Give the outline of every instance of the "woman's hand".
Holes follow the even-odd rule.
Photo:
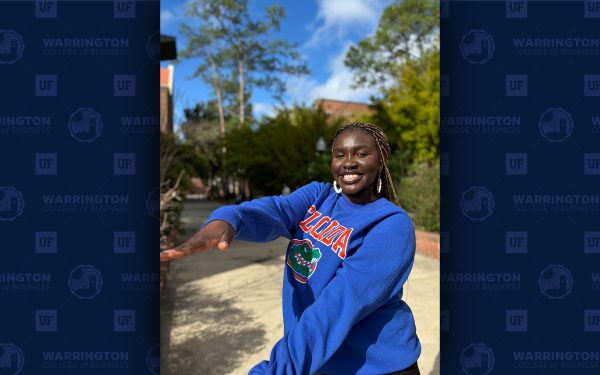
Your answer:
[[[185,257],[195,253],[215,248],[222,250],[226,250],[235,238],[235,232],[233,228],[228,222],[221,220],[215,220],[210,222],[185,242],[175,248],[166,250],[160,253],[160,262],[168,261]]]

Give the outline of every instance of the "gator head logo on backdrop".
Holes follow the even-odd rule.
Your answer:
[[[292,240],[288,247],[288,255],[287,264],[292,269],[296,280],[302,283],[306,283],[310,277],[314,274],[318,262],[321,258],[321,251],[317,248],[315,248],[310,240],[305,239],[303,240]]]

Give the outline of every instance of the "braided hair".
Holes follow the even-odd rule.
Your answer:
[[[376,195],[379,197],[383,197],[395,204],[398,204],[398,201],[392,178],[387,165],[391,152],[388,140],[381,128],[373,124],[360,122],[356,122],[345,125],[336,131],[332,144],[332,153],[337,137],[343,132],[349,129],[360,129],[369,133],[374,139],[377,146],[379,159],[383,167],[382,171],[378,177],[381,178],[382,184],[381,192]]]

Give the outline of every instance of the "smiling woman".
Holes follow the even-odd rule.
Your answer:
[[[290,239],[287,249],[283,291],[284,336],[275,344],[268,361],[262,361],[250,370],[250,374],[395,374],[420,375],[417,362],[421,349],[412,312],[402,298],[403,288],[412,268],[415,252],[415,234],[411,219],[403,209],[395,205],[396,197],[387,165],[390,149],[385,135],[376,125],[352,122],[338,130],[333,140],[331,169],[334,184],[313,182],[287,196],[265,197],[233,206],[221,207],[213,212],[202,229],[186,242],[176,248],[161,253],[161,261],[181,258],[194,253],[217,247],[222,250],[228,248],[234,239],[262,242],[284,237]]]
[[[392,180],[387,165],[390,152],[389,144],[382,130],[375,125],[357,122],[342,127],[335,133],[332,149],[332,161],[331,168],[334,179],[334,188],[338,193],[343,191],[347,198],[354,203],[365,203],[372,202],[381,196],[397,204],[397,199]],[[339,182],[341,188],[336,187]],[[382,171],[384,175],[382,180]]]

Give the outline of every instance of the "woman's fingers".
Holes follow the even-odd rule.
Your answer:
[[[233,230],[230,230],[230,228],[226,228],[221,235],[217,245],[218,249],[222,250],[226,250],[227,249],[234,238],[234,234]]]
[[[226,250],[234,239],[235,233],[231,225],[224,221],[220,220],[216,220],[208,224],[187,241],[177,247],[161,252],[160,261],[168,261],[185,257],[195,253],[213,248],[217,248],[221,250]]]

